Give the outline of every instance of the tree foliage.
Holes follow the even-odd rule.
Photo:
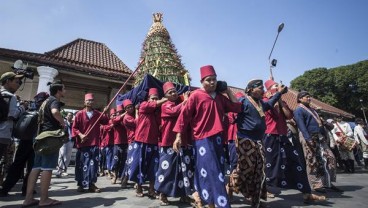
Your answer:
[[[362,106],[368,107],[368,60],[362,61],[355,64],[328,69],[326,68],[318,68],[307,71],[302,75],[291,81],[291,88],[297,90],[305,90],[310,92],[312,96],[324,102],[354,114],[358,117],[363,117]]]

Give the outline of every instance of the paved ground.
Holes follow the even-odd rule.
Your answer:
[[[76,192],[76,184],[73,178],[73,168],[71,168],[69,177],[59,178],[52,178],[52,183],[50,191],[50,196],[63,202],[59,207],[79,208],[86,207],[94,207],[149,208],[159,207],[159,200],[152,200],[146,197],[140,198],[135,197],[135,193],[133,189],[126,189],[122,190],[119,185],[111,185],[109,180],[105,177],[100,177],[97,184],[98,187],[102,188],[103,192],[98,194],[94,193],[80,193]],[[337,186],[346,191],[342,193],[331,192],[327,193],[328,201],[322,204],[308,205],[302,203],[302,195],[296,191],[290,190],[275,190],[280,192],[277,198],[267,201],[269,207],[279,208],[316,207],[332,207],[336,208],[359,207],[366,207],[368,203],[368,172],[360,170],[355,174],[338,174],[338,181]],[[6,207],[8,208],[19,207],[24,199],[19,192],[11,192],[9,197],[0,198],[0,207]],[[235,195],[232,207],[250,207],[250,205],[245,203],[240,195]],[[177,199],[169,198],[173,203],[166,208],[172,208],[177,207],[184,208],[191,207],[190,205],[180,204]],[[17,191],[21,189],[19,184],[13,190]]]

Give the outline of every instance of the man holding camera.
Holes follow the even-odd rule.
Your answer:
[[[21,79],[22,79],[24,75],[16,74],[13,72],[6,72],[2,74],[0,79],[1,83],[1,103],[0,134],[0,159],[5,156],[8,146],[12,141],[12,133],[15,120],[24,112],[27,108],[28,103],[25,102],[18,105],[17,97],[14,93],[18,90],[22,83]]]

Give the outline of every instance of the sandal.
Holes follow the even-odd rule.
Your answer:
[[[100,193],[101,191],[102,190],[95,185],[96,184],[91,184],[89,188],[89,192],[94,193]]]
[[[39,200],[33,199],[30,203],[26,204],[22,204],[21,207],[22,208],[35,206],[39,204]]]
[[[309,204],[307,203],[319,202],[326,201],[326,197],[321,195],[320,197],[320,195],[312,194],[307,194],[303,196],[304,200],[304,203]]]
[[[142,186],[139,186],[137,183],[136,186],[137,184],[136,193],[136,197],[140,197],[140,198],[144,196],[142,188]]]
[[[48,207],[57,206],[62,204],[62,202],[57,200],[52,200],[50,203],[42,205],[39,204],[38,207]]]
[[[154,192],[156,191],[149,191],[147,195],[148,195],[149,198],[154,199],[159,199],[159,196]]]
[[[160,206],[168,206],[169,204],[169,202],[166,195],[161,193],[160,196]]]

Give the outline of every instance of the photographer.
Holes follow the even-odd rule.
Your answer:
[[[16,96],[14,93],[18,90],[22,83],[21,79],[23,78],[23,75],[16,74],[13,72],[6,72],[2,74],[0,79],[1,83],[1,95],[0,99],[1,103],[0,109],[1,111],[0,126],[0,161],[7,151],[8,145],[11,144],[12,138],[12,134],[14,122],[27,108],[28,103],[23,103],[18,105]],[[0,164],[1,167],[4,164]]]
[[[8,195],[8,193],[15,185],[22,176],[26,164],[26,174],[23,179],[22,191],[22,195],[25,196],[27,187],[27,180],[32,168],[33,164],[34,156],[33,143],[33,139],[36,135],[37,127],[30,123],[28,126],[23,126],[24,132],[29,133],[30,138],[23,138],[23,136],[16,136],[17,126],[15,129],[14,136],[20,138],[19,145],[16,151],[14,161],[9,168],[7,176],[4,182],[0,191],[0,196],[3,197]],[[45,92],[39,92],[34,98],[34,105],[35,103],[34,109],[29,108],[27,112],[33,113],[39,109],[43,101],[49,97],[49,94]],[[20,121],[24,121],[21,123],[28,123],[20,118]]]
[[[59,152],[55,150],[55,152],[46,153],[44,154],[35,152],[35,156],[34,163],[33,167],[28,179],[27,189],[26,193],[26,197],[23,203],[22,207],[35,205],[44,206],[52,206],[60,204],[62,202],[49,198],[48,191],[51,182],[52,170],[54,170],[57,164]],[[64,85],[61,81],[55,81],[47,84],[50,85],[50,97],[44,101],[40,108],[40,115],[39,133],[57,130],[65,128],[65,123],[62,117],[60,112],[61,108],[64,104],[59,100],[63,98],[66,91]],[[40,195],[40,200],[36,200],[33,196],[34,192],[33,192],[39,175],[41,172]]]

